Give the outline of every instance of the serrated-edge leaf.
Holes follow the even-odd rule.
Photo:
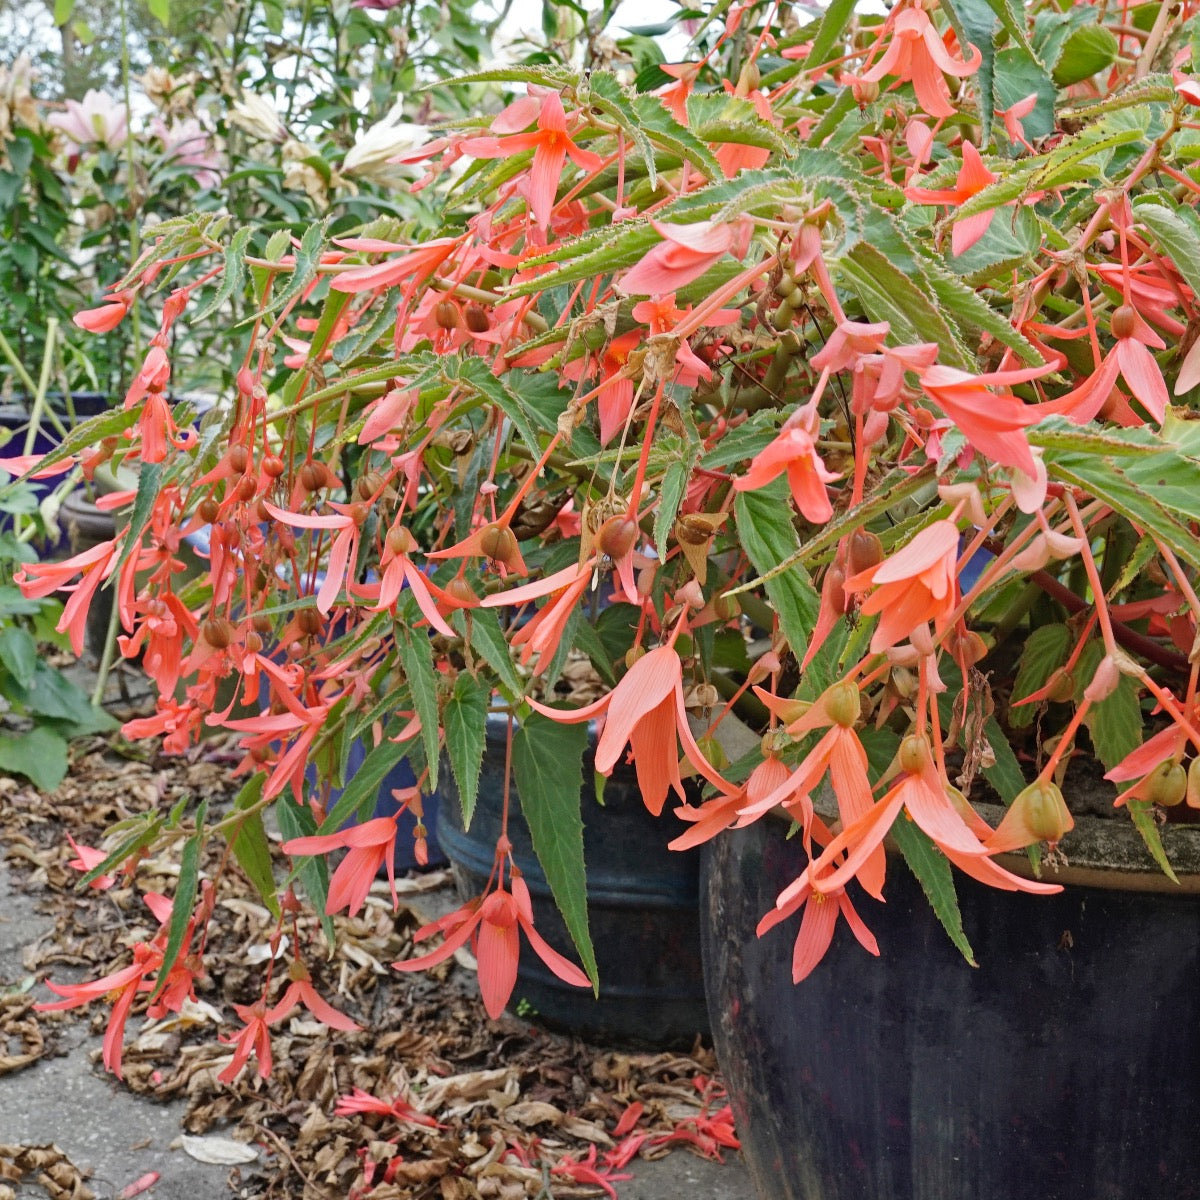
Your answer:
[[[1153,198],[1147,197],[1134,202],[1133,211],[1136,218],[1146,225],[1195,293],[1200,296],[1200,219],[1189,205],[1167,207]]]
[[[134,832],[122,842],[98,864],[83,874],[76,885],[77,890],[81,890],[94,881],[123,863],[129,856],[154,842],[162,828],[162,818],[156,815],[151,815],[144,818],[144,826]]]
[[[1000,313],[995,310],[972,289],[936,263],[927,263],[926,268],[930,282],[941,306],[961,326],[966,325],[976,330],[986,332],[1013,351],[1026,365],[1041,366],[1045,360],[1038,350]]]
[[[775,484],[761,490],[738,492],[735,501],[735,520],[738,536],[754,569],[763,574],[797,553],[799,542],[792,521],[792,501],[783,488]],[[816,623],[819,604],[819,597],[807,573],[797,562],[765,583],[768,597],[778,616],[781,628],[798,660],[802,658]]]
[[[174,895],[166,945],[160,970],[150,996],[151,1003],[158,996],[179,956],[193,910],[198,882],[200,853],[205,839],[204,823],[207,813],[207,801],[201,801],[195,820],[196,832],[186,840],[181,856],[178,880]]]
[[[246,275],[245,250],[254,229],[250,226],[244,226],[236,231],[225,251],[224,268],[220,285],[210,300],[191,320],[197,323],[202,322],[216,312],[244,286]]]
[[[1026,639],[1018,663],[1012,691],[1012,699],[1007,716],[1009,724],[1016,729],[1032,725],[1037,708],[1034,704],[1021,705],[1017,702],[1037,691],[1045,685],[1052,673],[1066,662],[1073,640],[1070,629],[1065,624],[1048,624],[1032,630]]]
[[[446,746],[463,809],[464,829],[469,829],[477,799],[480,774],[486,741],[486,724],[491,695],[491,686],[465,672],[460,672],[443,714]]]
[[[587,725],[566,725],[536,715],[521,724],[513,734],[512,755],[514,778],[521,811],[530,830],[534,851],[593,988],[598,994],[599,976],[588,921],[581,799],[583,776],[583,758],[588,742]]]
[[[816,65],[823,64],[845,29],[854,13],[858,0],[831,0],[821,19],[821,23],[812,41],[807,57],[807,62]]]
[[[1158,828],[1153,815],[1153,805],[1148,801],[1131,798],[1127,802],[1127,807],[1134,825],[1142,837],[1146,847],[1157,864],[1170,881],[1178,885],[1179,881],[1166,855]]]
[[[493,374],[486,361],[475,356],[462,361],[459,371],[458,380],[486,400],[500,407],[529,450],[536,450],[539,444],[537,435],[529,420],[522,400],[513,390],[508,381]],[[516,372],[516,378],[521,378],[521,372]]]
[[[269,843],[260,811],[255,811],[246,815],[238,824],[230,826],[225,832],[226,839],[241,867],[276,920],[281,914],[276,888]],[[260,800],[266,776],[258,772],[243,786],[233,804],[234,813],[250,808]]]
[[[467,639],[472,650],[497,674],[499,681],[506,690],[511,700],[521,700],[525,695],[525,686],[512,661],[510,647],[501,627],[499,616],[494,609],[473,609],[468,611],[458,610],[450,616],[451,624]]]
[[[397,625],[396,645],[409,687],[415,710],[421,721],[421,732],[429,773],[428,787],[432,792],[437,787],[439,752],[439,719],[436,677],[433,661],[433,651],[427,634],[406,623]]]
[[[982,774],[1001,797],[1005,804],[1011,804],[1027,784],[1019,762],[999,724],[994,717],[989,717],[984,726],[984,734],[994,754],[994,765],[982,767]]]
[[[326,939],[327,946],[332,950],[337,941],[332,917],[326,913],[329,883],[329,874],[326,860],[323,855],[302,857],[291,874],[301,880],[314,910],[318,914]],[[307,807],[282,797],[275,806],[274,810],[281,834],[285,841],[300,837],[314,835],[317,831],[315,820]]]
[[[920,884],[935,914],[952,942],[970,966],[978,966],[973,950],[965,933],[950,864],[929,838],[916,824],[901,817],[891,827],[891,836],[899,848],[909,868]]]
[[[163,463],[142,463],[138,475],[138,485],[130,523],[123,537],[121,551],[114,572],[114,576],[130,555],[139,546],[142,535],[149,523],[162,483]]]
[[[839,260],[838,269],[858,297],[865,311],[876,321],[889,321],[894,335],[903,341],[936,342],[943,362],[968,370],[973,366],[968,352],[920,284],[927,281],[914,280],[897,267],[888,256],[871,244],[859,241],[848,254]]]

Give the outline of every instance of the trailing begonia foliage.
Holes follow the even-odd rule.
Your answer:
[[[157,299],[162,324],[121,412],[97,420],[63,446],[89,471],[112,456],[140,469],[115,540],[69,562],[26,569],[26,595],[73,589],[62,622],[77,637],[97,587],[115,591],[125,656],[138,656],[159,690],[158,713],[124,728],[181,753],[216,729],[238,736],[246,784],[233,811],[126,828],[89,867],[94,880],[163,838],[182,843],[183,869],[164,932],[110,979],[58,990],[72,1004],[108,995],[118,1027],[142,991],[167,1008],[186,995],[221,878],[197,882],[198,845],[223,836],[283,928],[302,897],[325,914],[357,910],[398,835],[393,818],[371,816],[380,779],[403,757],[417,780],[400,798],[415,813],[450,772],[471,821],[489,718],[503,722],[510,774],[581,965],[546,944],[504,835],[484,893],[424,931],[407,971],[473,947],[487,1010],[497,1015],[512,993],[519,954],[536,954],[567,983],[598,986],[586,915],[579,770],[592,721],[600,774],[631,758],[645,800],[682,851],[780,810],[797,824],[810,861],[761,923],[792,930],[796,981],[815,969],[832,938],[853,936],[874,954],[870,910],[887,895],[890,834],[968,960],[953,876],[1037,894],[1059,890],[1042,858],[1074,825],[1060,787],[1073,761],[1091,749],[1164,869],[1155,811],[1200,809],[1196,578],[1200,567],[1200,423],[1194,421],[1200,283],[1198,5],[900,0],[882,17],[837,0],[809,25],[777,3],[733,3],[695,33],[689,59],[627,79],[611,68],[500,67],[467,80],[499,98],[490,117],[449,123],[409,156],[444,217],[436,230],[379,219],[359,229],[262,236],[212,220],[167,221],[88,326],[106,326],[133,297]],[[196,316],[250,290],[258,315],[228,335],[238,386],[198,425],[169,398],[172,347]],[[345,1020],[313,992],[295,938],[289,987],[270,976],[238,1037],[230,1075],[252,1054],[268,1069],[271,1023],[298,1001],[324,1021]],[[295,866],[287,881],[273,875],[263,819],[270,811]],[[582,661],[597,679],[586,704],[558,684]],[[187,538],[204,531],[201,571],[185,565]],[[352,779],[344,766],[356,739],[370,750]]]

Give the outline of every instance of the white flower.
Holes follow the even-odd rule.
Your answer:
[[[358,133],[354,147],[347,153],[340,172],[387,181],[403,177],[405,168],[394,165],[392,159],[419,147],[429,140],[430,134],[427,127],[404,121],[402,98],[395,103],[384,118]]]
[[[266,99],[251,93],[243,93],[243,98],[233,104],[229,114],[230,122],[251,135],[262,140],[277,142],[281,144],[288,139],[287,129],[274,107]]]

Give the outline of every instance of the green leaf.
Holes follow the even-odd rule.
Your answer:
[[[54,4],[53,19],[55,25],[60,28],[64,26],[71,20],[75,6],[75,0],[55,0]]]
[[[979,90],[979,114],[982,125],[982,141],[985,145],[989,140],[995,106],[995,31],[1000,23],[992,3],[987,0],[945,0],[943,8],[955,32],[965,58],[968,44],[973,44],[980,52],[982,59],[976,78]],[[1008,9],[1002,0],[995,0],[1002,12]]]
[[[53,792],[66,776],[68,768],[68,742],[58,734],[43,727],[35,727],[29,731],[14,735],[6,731],[0,732],[0,771],[17,773],[26,776],[39,790]]]
[[[433,663],[433,652],[427,632],[413,628],[416,618],[397,623],[395,643],[411,694],[415,710],[421,722],[421,732],[429,773],[428,787],[431,792],[437,788],[439,753],[439,718],[436,675]]]
[[[170,20],[170,0],[146,0],[149,11],[164,27],[169,26]]]
[[[18,683],[23,687],[29,687],[33,682],[39,657],[36,640],[25,630],[13,625],[5,625],[0,631],[0,661]]]
[[[162,483],[163,463],[142,463],[138,475],[138,485],[130,524],[124,537],[115,573],[131,554],[139,547],[141,536],[149,523]]]
[[[1133,822],[1153,858],[1165,875],[1174,883],[1179,883],[1165,852],[1157,824],[1153,814],[1153,805],[1148,801],[1131,798],[1126,803]]]
[[[1117,39],[1107,27],[1099,24],[1089,24],[1075,30],[1067,37],[1052,73],[1054,83],[1060,87],[1068,87],[1088,79],[1112,65],[1118,57],[1119,47]]]
[[[927,264],[927,274],[940,308],[954,320],[960,328],[964,327],[980,332],[985,332],[1015,352],[1026,365],[1043,365],[1044,359],[1036,348],[1000,313],[993,308],[973,289],[935,264]]]
[[[1074,640],[1070,630],[1065,624],[1048,624],[1034,629],[1026,639],[1018,664],[1012,692],[1012,699],[1006,716],[1013,729],[1026,728],[1032,725],[1038,709],[1038,704],[1018,705],[1016,702],[1036,692],[1046,684],[1051,674],[1066,662]]]
[[[950,864],[928,836],[915,823],[902,816],[891,826],[891,835],[901,851],[909,868],[920,884],[936,915],[953,943],[970,966],[977,966],[973,951],[964,931]]]
[[[798,552],[799,542],[792,518],[793,506],[790,496],[780,479],[765,488],[737,493],[735,501],[735,520],[738,537],[756,572],[764,573]],[[802,659],[817,618],[820,599],[806,571],[797,563],[765,583],[767,595],[778,616],[780,625],[797,659]]]
[[[521,809],[532,834],[533,848],[589,978],[598,993],[599,979],[588,923],[581,801],[584,753],[589,738],[586,724],[568,725],[535,714],[523,722],[513,735],[512,759],[515,783]]]
[[[874,245],[860,241],[838,264],[839,273],[858,296],[863,308],[873,321],[889,321],[894,338],[905,343],[934,342],[939,345],[942,361],[967,370],[971,365],[961,345],[931,296],[929,286],[919,278],[915,280],[890,256]]]
[[[509,645],[501,627],[498,613],[493,609],[474,609],[467,612],[460,610],[451,615],[451,623],[468,641],[472,650],[496,673],[510,700],[517,701],[524,697],[525,687],[513,664]]]
[[[281,915],[272,865],[270,848],[260,810],[249,814],[239,823],[225,830],[225,837],[239,864],[256,889],[264,903],[277,920]],[[266,776],[258,772],[243,786],[233,804],[234,813],[251,808],[260,800]]]
[[[462,670],[458,675],[443,715],[446,745],[462,805],[464,828],[469,829],[476,801],[486,738],[486,724],[492,689],[487,683]]]
[[[323,855],[301,857],[293,873],[300,878],[313,908],[319,915],[328,947],[335,946],[336,936],[332,919],[326,912],[329,882],[328,866]],[[300,837],[313,836],[317,831],[315,820],[306,805],[298,804],[282,797],[275,805],[274,810],[280,831],[285,841]]]
[[[523,399],[507,381],[512,378],[519,386],[525,373],[519,370],[510,371],[506,378],[497,377],[491,370],[486,360],[476,356],[460,360],[457,371],[458,381],[466,385],[488,401],[498,406],[508,418],[528,449],[536,451],[539,445],[538,437],[529,419]]]
[[[218,311],[236,295],[240,295],[244,287],[246,276],[245,251],[253,230],[252,226],[247,225],[237,230],[225,250],[223,271],[220,284],[207,304],[191,319],[196,323],[202,322]]]
[[[138,852],[154,842],[162,828],[162,818],[156,814],[148,813],[135,819],[140,828],[137,828],[98,864],[85,872],[76,885],[76,890],[81,890],[100,877],[112,871]]]
[[[830,0],[816,35],[813,39],[805,64],[813,66],[825,63],[844,32],[855,10],[857,0]]]
[[[185,843],[182,851],[178,881],[173,901],[167,943],[161,967],[150,997],[151,1002],[158,996],[178,958],[187,932],[187,927],[193,911],[199,875],[199,862],[205,836],[204,824],[207,812],[207,801],[201,801],[195,820],[196,831]]]
[[[1141,198],[1133,204],[1133,212],[1136,219],[1148,228],[1156,240],[1196,294],[1200,295],[1200,217],[1189,204],[1173,205],[1167,197],[1156,194],[1152,197]]]

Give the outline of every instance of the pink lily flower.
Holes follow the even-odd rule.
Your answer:
[[[128,138],[128,115],[126,107],[97,89],[89,89],[85,94],[82,102],[70,99],[64,101],[66,112],[53,114],[48,119],[48,124],[58,129],[80,149],[90,145],[99,145],[111,150],[119,149]]]

